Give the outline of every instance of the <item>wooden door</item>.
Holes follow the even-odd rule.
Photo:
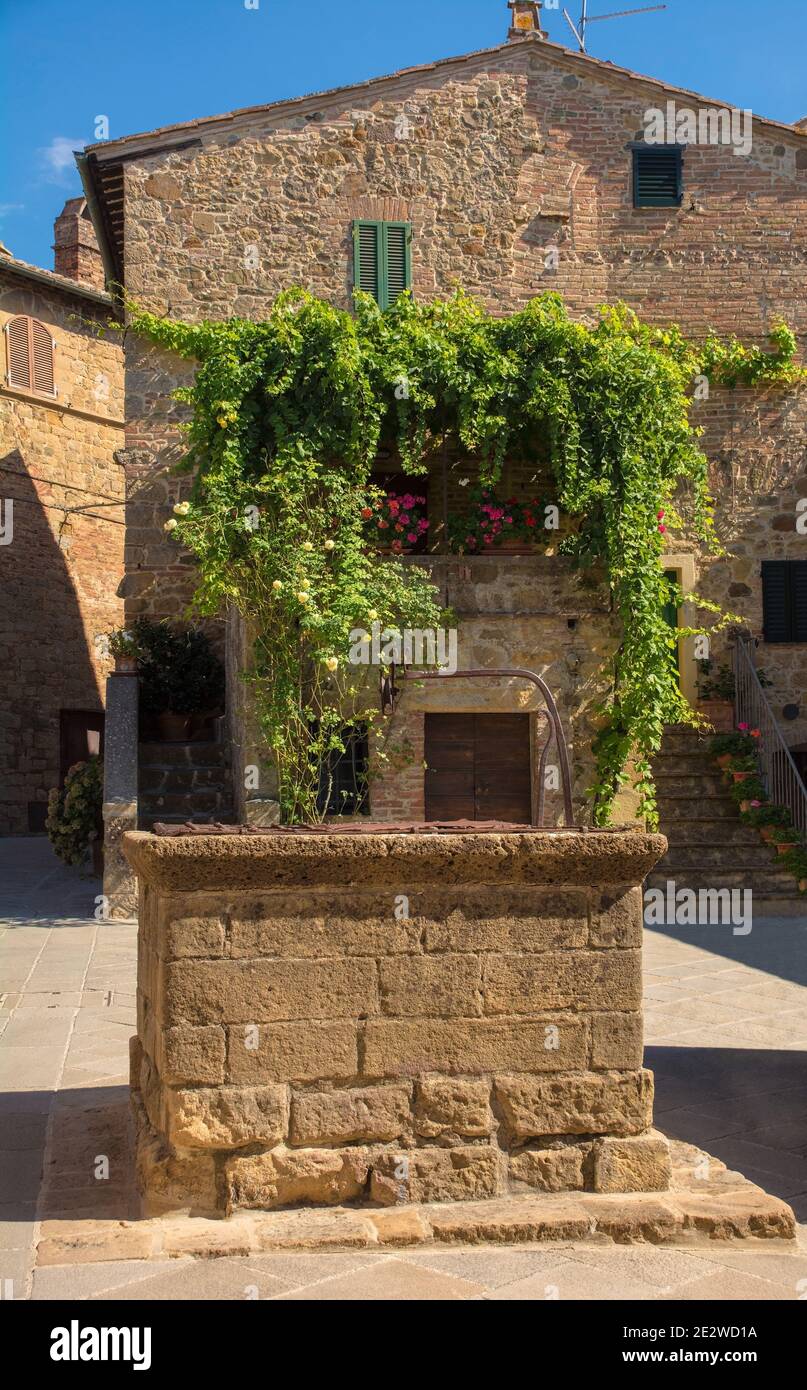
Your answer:
[[[427,714],[425,718],[425,749],[426,773],[425,812],[427,820],[498,820],[520,824],[531,823],[530,715],[470,714]]]
[[[77,763],[86,761],[92,755],[103,756],[104,720],[104,712],[63,710],[60,713],[60,785],[64,784],[65,777],[70,768]]]

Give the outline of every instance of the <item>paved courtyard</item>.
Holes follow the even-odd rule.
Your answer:
[[[796,1300],[807,1296],[807,1226],[802,1226],[796,1252],[778,1245],[665,1247],[568,1244],[383,1253],[283,1254],[236,1258],[45,1263],[49,1235],[95,1219],[131,1220],[136,1214],[126,1158],[128,1041],[135,1027],[135,927],[94,920],[99,884],[57,864],[45,839],[0,839],[0,1293],[3,1297],[92,1299],[493,1300]],[[646,1063],[656,1072],[657,1126],[674,1138],[694,1143],[794,1207],[799,1222],[807,1221],[807,918],[758,920],[746,938],[715,926],[646,931]],[[109,1162],[87,1185],[86,1154],[88,1134],[99,1158]]]

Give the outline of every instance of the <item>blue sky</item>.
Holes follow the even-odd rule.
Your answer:
[[[0,113],[4,135],[0,157],[0,238],[17,257],[52,268],[52,222],[67,198],[81,192],[71,150],[95,139],[95,119],[108,116],[111,138],[201,116],[345,84],[408,66],[493,45],[504,40],[510,16],[504,0],[307,0],[257,0],[257,8],[246,9],[245,0],[0,0],[0,50],[4,55]],[[589,53],[787,123],[807,115],[807,0],[668,0],[667,12],[591,25]],[[581,0],[559,0],[560,9],[543,11],[549,38],[576,46],[561,14],[564,2],[576,20]],[[592,15],[627,8],[646,0],[590,0]]]

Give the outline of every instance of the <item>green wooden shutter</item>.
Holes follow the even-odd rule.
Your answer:
[[[381,222],[354,222],[354,283],[356,287],[370,294],[380,303],[382,281],[381,272],[383,259],[382,226]]]
[[[374,297],[382,309],[387,307],[405,290],[411,287],[411,224],[356,221],[354,225],[354,285]]]
[[[411,280],[411,262],[410,258],[411,230],[409,224],[397,223],[386,223],[384,227],[384,283],[386,294],[386,305],[391,304],[401,293],[410,288]]]

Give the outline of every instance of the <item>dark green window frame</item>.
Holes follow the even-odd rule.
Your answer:
[[[354,286],[372,294],[381,308],[385,309],[405,290],[411,289],[411,251],[412,229],[411,223],[357,220],[353,225],[354,257]],[[394,283],[390,273],[397,269],[399,282],[403,270],[403,283]],[[373,247],[368,258],[368,247]]]
[[[644,143],[632,146],[633,171],[632,176],[633,204],[635,208],[680,207],[683,199],[683,147],[679,145],[655,145]],[[663,192],[651,192],[648,187],[658,180],[664,164],[668,165],[669,188]]]
[[[763,630],[765,643],[778,645],[807,643],[807,560],[762,561],[761,569],[763,600]]]

